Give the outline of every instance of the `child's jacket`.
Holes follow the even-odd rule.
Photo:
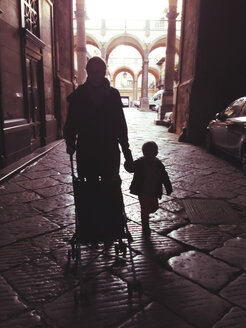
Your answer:
[[[130,186],[130,191],[131,193],[136,195],[140,195],[145,191],[146,171],[146,158],[142,157],[136,160],[135,160],[131,166],[126,168],[128,172],[133,173],[134,173],[133,179]],[[155,190],[154,194],[155,193],[158,198],[162,198],[161,197],[163,193],[162,187],[162,184],[164,184],[167,194],[170,194],[172,191],[172,186],[168,175],[163,164],[159,159],[155,158],[156,164],[156,171],[157,177],[154,188]]]

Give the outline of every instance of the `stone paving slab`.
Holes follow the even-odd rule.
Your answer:
[[[166,202],[161,202],[159,205],[159,207],[170,212],[175,213],[179,212],[183,210],[183,206],[179,203],[175,201],[171,200]]]
[[[28,203],[32,201],[41,199],[41,197],[34,192],[30,191],[23,191],[25,192],[13,193],[11,195],[5,194],[7,195],[2,195],[0,199],[0,206],[4,207],[6,206],[19,204]]]
[[[4,185],[0,185],[0,194],[2,198],[2,195],[12,193],[22,192],[26,190],[23,187],[19,186],[15,183],[11,181],[7,181]]]
[[[136,312],[147,303],[147,298],[145,297],[141,300],[139,300],[138,296],[134,295],[130,302],[128,295],[126,283],[106,272],[102,272],[93,282],[89,281],[85,286],[87,290],[88,300],[88,304],[82,304],[75,308],[74,299],[74,290],[69,291],[50,303],[45,303],[44,310],[51,322],[60,327],[68,328],[69,326],[74,328],[81,327],[90,328],[115,327],[128,318],[132,314]]]
[[[2,237],[0,240],[0,247],[5,245],[10,244],[19,240],[32,237],[36,235],[36,236],[59,228],[59,226],[51,222],[47,219],[42,216],[37,215],[34,217],[28,217],[21,220],[13,221],[9,223],[2,225],[1,230]]]
[[[239,237],[243,234],[246,233],[246,223],[239,223],[241,224],[225,225],[219,225],[220,230],[229,234],[233,237]]]
[[[187,221],[182,215],[166,211],[164,211],[161,207],[158,211],[153,214],[150,215],[150,225],[151,229],[158,232],[159,233],[164,235],[169,232],[187,224]]]
[[[227,283],[232,279],[232,277],[239,273],[240,269],[232,267],[228,265],[205,254],[195,251],[189,251],[181,254],[181,255],[171,258],[168,262],[171,267],[174,271],[187,278],[195,282],[208,289],[216,291],[220,289]]]
[[[65,226],[73,224],[75,224],[75,208],[74,204],[72,205],[70,205],[64,208],[65,207],[60,208],[56,208],[45,215],[50,220],[55,223],[62,227]]]
[[[135,202],[137,203],[132,204],[129,206],[125,205],[125,209],[127,217],[130,219],[128,220],[134,221],[140,223],[141,221],[140,206],[138,201]]]
[[[195,193],[195,194],[200,192],[200,188],[195,183],[196,180],[195,177],[189,177],[189,179],[185,178],[179,179],[175,181],[172,183],[173,187],[173,190],[179,189],[190,192]]]
[[[209,292],[205,289],[172,272],[169,272],[149,258],[141,255],[138,255],[135,259],[136,272],[137,276],[143,287],[143,292],[150,297],[166,307],[188,323],[197,327],[210,327],[221,318],[224,313],[229,310],[230,304],[221,298]],[[131,279],[131,273],[128,268],[119,268],[124,279]]]
[[[221,200],[216,200],[194,199],[184,199],[183,202],[187,215],[191,223],[198,223],[202,224],[202,223],[215,225],[222,224],[235,224],[240,222],[240,219],[238,215],[225,201]]]
[[[40,257],[41,253],[40,249],[34,246],[30,240],[27,240],[23,241],[17,242],[6,247],[1,247],[0,250],[0,271],[4,271],[16,266],[20,265],[25,262],[27,262],[33,259]]]
[[[156,302],[154,302],[146,306],[143,310],[139,312],[130,319],[125,323],[119,326],[118,328],[156,328],[164,328],[162,327],[169,328],[189,328],[193,327],[185,322],[176,315],[163,306]]]
[[[232,303],[241,307],[245,310],[246,310],[246,275],[245,273],[241,275],[236,279],[230,283],[224,288],[222,290],[220,293],[223,297]]]
[[[187,190],[183,190],[180,188],[175,187],[175,188],[172,194],[172,197],[174,197],[178,199],[184,199],[190,197],[194,197],[198,194],[196,192]]]
[[[127,194],[128,192],[130,195],[129,186],[130,188],[131,179],[125,179],[127,180],[122,180],[121,188],[123,193]],[[121,177],[122,179],[122,174]]]
[[[25,217],[30,217],[35,216],[37,215],[37,211],[32,208],[29,204],[14,204],[16,205],[4,206],[0,207],[0,223],[5,223],[17,220],[22,219]]]
[[[13,319],[0,323],[0,328],[49,328],[50,326],[43,321],[37,313],[34,312],[36,311],[31,311],[20,314]]]
[[[229,263],[245,270],[246,272],[246,238],[234,238],[236,239],[231,239],[225,242],[223,246],[223,247],[215,249],[215,250],[211,252],[212,255]]]
[[[191,224],[184,227],[179,228],[179,229],[168,234],[168,236],[180,241],[186,244],[194,247],[198,249],[203,250],[211,251],[214,249],[222,246],[224,241],[230,238],[230,235],[222,232],[218,227],[214,226],[195,225]]]
[[[71,168],[69,162],[69,155],[68,158],[64,151],[64,153],[61,155],[66,156],[66,165],[62,163],[58,163],[57,160],[57,158],[52,160],[53,159],[48,159],[47,164],[46,162],[42,163],[46,166],[46,169],[53,169],[55,166],[56,170],[60,173],[60,175],[56,175],[53,177],[57,178],[61,177],[62,178],[68,177],[71,178]],[[60,162],[60,157],[59,160]]]
[[[213,328],[243,328],[245,327],[246,319],[246,311],[243,311],[242,309],[235,307],[233,307],[222,319],[213,326]]]
[[[69,242],[73,235],[73,232],[68,229],[60,229],[53,232],[47,233],[38,237],[33,238],[32,241],[33,245],[42,249],[43,252],[50,252],[58,248],[63,247],[69,244]]]
[[[72,184],[72,179],[71,175],[69,175],[65,173],[55,176],[53,176],[54,179],[61,183]]]
[[[46,178],[42,178],[25,181],[17,182],[18,185],[28,190],[33,190],[40,189],[45,187],[49,187],[57,185],[59,183],[57,180],[50,177],[44,177]]]
[[[45,178],[54,177],[61,174],[56,170],[54,169],[49,169],[46,167],[44,166],[43,168],[41,164],[40,163],[37,169],[37,167],[33,167],[32,169],[33,170],[27,169],[23,172],[23,176],[27,178],[28,180],[29,181],[34,179],[38,179]]]
[[[240,207],[244,209],[246,208],[246,196],[244,195],[240,195],[236,197],[229,200],[228,201],[233,205],[239,206]]]
[[[153,258],[158,261],[165,263],[167,259],[173,256],[179,254],[183,250],[182,246],[170,238],[160,235],[152,231],[150,237],[143,237],[142,232],[141,226],[135,223],[130,222],[128,225],[130,231],[133,238],[133,242],[131,244],[132,249],[137,252],[140,253],[148,254],[149,257]]]
[[[133,204],[138,203],[138,199],[137,199],[134,197],[128,195],[124,193],[123,192],[123,197],[125,206],[128,206]]]
[[[24,176],[23,174],[23,170],[22,172],[18,173],[11,178],[11,180],[8,180],[11,182],[15,184],[17,183],[15,182],[21,181],[25,181],[29,180],[29,178]],[[39,167],[40,169],[40,166]]]
[[[40,195],[45,198],[46,197],[57,196],[55,195],[70,193],[70,194],[73,193],[73,188],[71,184],[70,185],[64,184],[59,184],[54,186],[41,189],[35,189],[35,192],[39,194]]]
[[[61,208],[69,206],[74,204],[74,198],[72,195],[66,194],[62,194],[64,195],[59,195],[50,197],[46,199],[36,200],[38,201],[32,201],[31,204],[32,207],[44,213],[49,212],[58,208]]]
[[[0,310],[0,322],[7,319],[10,315],[17,314],[26,309],[26,305],[21,301],[17,294],[5,280],[1,275],[0,278],[0,305],[1,303]]]
[[[63,269],[53,261],[46,257],[43,257],[32,262],[25,263],[20,266],[7,271],[3,273],[4,276],[7,280],[22,296],[28,304],[35,305],[43,303],[69,289],[71,282],[65,280]]]

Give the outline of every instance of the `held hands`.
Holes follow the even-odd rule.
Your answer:
[[[124,152],[125,161],[124,166],[125,170],[129,172],[133,172],[133,159],[132,154],[130,149],[128,149],[128,150]]]
[[[171,189],[166,192],[167,196],[170,196],[173,191],[173,189]]]
[[[68,145],[67,143],[67,146],[66,151],[69,155],[73,155],[76,150],[76,146],[73,144]]]

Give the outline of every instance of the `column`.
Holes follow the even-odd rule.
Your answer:
[[[134,83],[133,81],[134,85],[134,99],[132,100],[137,100],[138,94],[138,82],[136,74],[134,77]]]
[[[101,53],[101,58],[104,59],[105,63],[106,61],[106,53],[105,44],[103,43],[100,49]]]
[[[86,57],[87,52],[86,47],[85,24],[85,0],[76,0],[76,9],[77,29],[77,55],[78,75],[78,79],[77,77],[78,84],[81,84],[85,82],[87,74],[85,69],[87,61],[87,55]]]
[[[161,124],[162,121],[166,112],[169,112],[173,110],[173,92],[174,76],[175,54],[176,32],[176,17],[178,16],[177,11],[177,0],[169,0],[169,12],[167,13],[168,23],[167,41],[166,54],[165,76],[164,79],[164,92],[163,96],[162,105],[159,111],[158,116],[158,121],[155,122]]]
[[[142,85],[141,92],[140,105],[140,109],[143,110],[149,110],[149,106],[148,91],[148,68],[149,62],[148,58],[149,54],[149,50],[147,47],[144,51],[144,56],[142,70]]]
[[[106,23],[105,19],[102,19],[101,22],[101,36],[102,40],[100,49],[101,53],[101,58],[105,60],[106,63],[106,53],[105,44],[106,28]]]

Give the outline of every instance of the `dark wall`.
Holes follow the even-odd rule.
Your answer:
[[[56,55],[56,82],[55,80],[56,98],[55,97],[56,104],[57,114],[56,116],[58,120],[58,130],[59,137],[63,137],[63,129],[65,122],[67,114],[67,103],[66,98],[73,90],[74,66],[73,60],[74,60],[73,54],[74,50],[73,34],[72,7],[72,0],[67,1],[55,1],[55,27],[56,25],[55,33]]]
[[[46,145],[60,137],[67,106],[66,97],[73,89],[73,57],[72,0],[61,0],[53,1],[47,0],[39,1],[39,29],[40,33],[32,34],[33,30],[25,26],[24,19],[20,0],[1,0],[1,6],[2,12],[0,16],[0,95],[0,169],[33,152],[36,148]],[[32,90],[35,95],[36,107],[30,96]],[[31,78],[31,68],[36,79]],[[34,81],[33,86],[29,81]]]
[[[175,113],[175,123],[176,133],[180,134],[185,127],[186,129],[188,122],[189,114],[190,96],[193,85],[193,82],[195,78],[196,58],[197,50],[199,19],[200,0],[195,1],[193,0],[183,0],[182,27],[180,49],[179,78],[178,84],[177,97],[176,101],[177,101]]]
[[[213,118],[215,113],[221,110],[236,98],[246,95],[246,48],[245,44],[246,22],[245,16],[246,8],[246,1],[242,0],[201,0],[199,9],[196,14],[198,20],[197,39],[195,54],[196,59],[195,64],[192,85],[186,96],[186,104],[188,105],[187,130],[187,136],[190,141],[198,143],[202,143],[204,140],[207,122]],[[193,35],[183,35],[184,40],[188,38],[192,43]],[[194,9],[195,4],[189,1],[190,10]],[[186,20],[185,26],[190,23]],[[183,53],[187,50],[184,46]]]

